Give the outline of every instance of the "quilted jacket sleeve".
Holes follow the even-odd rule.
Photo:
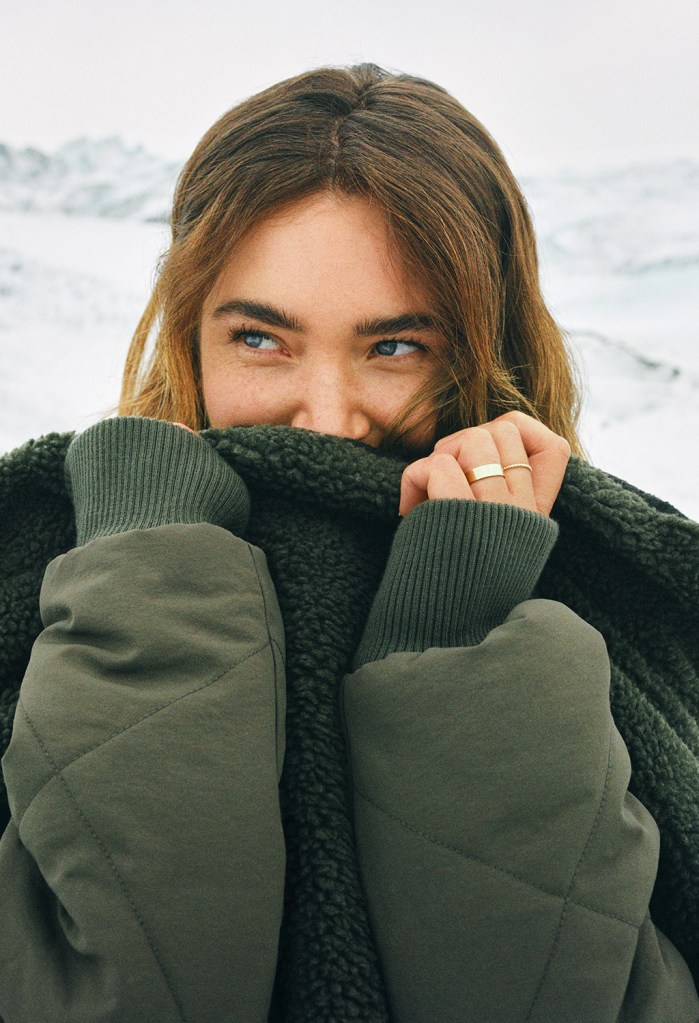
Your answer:
[[[540,516],[493,504],[433,501],[418,507],[401,523],[352,673],[344,681],[343,708],[351,759],[355,824],[361,871],[396,1023],[417,1023],[424,1020],[524,1023],[694,1023],[699,1017],[699,999],[685,962],[649,919],[648,906],[657,870],[658,836],[654,820],[628,790],[630,758],[609,712],[609,662],[602,636],[560,603],[527,599],[555,538],[555,526]]]
[[[115,496],[120,529],[113,531],[114,518],[79,522],[83,544],[48,565],[41,594],[42,633],[35,644],[21,691],[11,743],[3,761],[13,817],[0,842],[0,1016],[7,1023],[75,1023],[142,1020],[152,1023],[266,1019],[275,975],[286,857],[278,801],[278,783],[284,748],[284,637],[280,614],[263,553],[209,520],[240,524],[247,500],[238,477],[223,462],[218,485],[206,500],[195,483],[187,506],[160,508],[163,525],[141,521],[141,528],[127,529],[134,507],[127,508],[122,489]],[[212,452],[201,440],[165,424],[143,427],[158,451],[153,470],[171,450],[171,473],[184,459],[189,477]],[[96,434],[100,443],[129,427],[119,423]],[[212,481],[212,465],[204,464],[201,482]],[[146,481],[152,475],[142,461],[138,469]],[[83,458],[89,437],[74,455]]]

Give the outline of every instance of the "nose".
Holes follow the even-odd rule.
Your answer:
[[[291,425],[313,431],[363,441],[368,444],[372,428],[372,421],[360,388],[345,376],[340,378],[330,373],[317,373],[305,381],[294,401],[294,409],[291,419]]]

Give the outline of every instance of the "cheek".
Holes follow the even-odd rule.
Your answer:
[[[207,358],[206,354],[202,351],[201,358],[201,386],[203,399],[208,421],[211,426],[216,428],[223,425],[222,420],[225,416],[226,395],[227,389],[224,385],[222,375],[212,362],[211,357]]]
[[[431,452],[437,439],[436,419],[436,415],[430,415],[424,419],[421,423],[411,430],[408,430],[405,436],[405,440],[406,448],[419,457],[425,456]]]
[[[246,388],[219,377],[204,378],[203,385],[203,397],[209,423],[214,428],[249,424],[253,408],[259,408],[259,402],[252,402]]]
[[[426,404],[419,408],[408,420],[402,429],[402,439],[396,442],[395,450],[408,460],[412,460],[430,455],[437,440],[437,414]],[[395,417],[404,409],[417,388],[401,396],[403,400],[389,404],[385,394],[380,417],[382,425],[387,428]]]
[[[288,373],[268,371],[260,374],[250,367],[232,364],[217,353],[203,350],[201,363],[202,390],[209,426],[220,429],[231,426],[253,425],[265,422],[290,425],[299,409],[319,403],[322,407],[328,402],[350,405],[365,416],[377,440],[423,382],[421,378],[407,378],[382,374],[374,370],[341,381],[336,378],[335,385],[340,387],[342,394],[333,396],[332,375],[323,379],[319,388],[317,378],[291,379]],[[405,441],[414,450],[430,450],[435,440],[436,417],[430,415],[420,426],[408,432]]]
[[[252,374],[246,373],[244,368],[228,366],[202,360],[202,392],[208,421],[211,427],[218,428],[278,421],[283,410],[284,398],[274,380],[266,379],[264,385]]]
[[[235,424],[229,421],[230,410],[225,391],[216,385],[209,384],[204,378],[203,389],[203,394],[204,404],[209,425],[214,428],[222,428],[226,426]]]
[[[201,358],[201,381],[203,398],[209,424],[215,428],[222,428],[229,425],[237,425],[233,420],[241,402],[233,399],[236,391],[232,373],[222,360],[204,349]]]

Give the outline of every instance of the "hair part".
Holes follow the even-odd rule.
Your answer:
[[[498,146],[480,122],[439,85],[407,74],[392,74],[370,63],[347,68],[320,68],[276,84],[227,111],[204,135],[179,176],[173,200],[170,249],[163,257],[153,293],[135,331],[124,373],[119,413],[180,421],[199,431],[207,425],[200,378],[199,325],[203,302],[245,235],[259,223],[301,199],[326,190],[366,199],[384,212],[390,242],[409,278],[419,283],[431,303],[430,311],[448,344],[434,378],[416,394],[392,425],[384,442],[392,446],[426,407],[437,414],[439,436],[490,420],[515,408],[531,415],[568,440],[574,453],[583,454],[576,430],[580,407],[579,386],[564,335],[549,312],[541,294],[536,243],[527,203]]]

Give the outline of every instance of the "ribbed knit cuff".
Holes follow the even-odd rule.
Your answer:
[[[98,537],[168,524],[206,522],[224,527],[237,534],[246,528],[250,510],[249,496],[243,480],[202,438],[171,423],[147,418],[122,417],[104,420],[77,436],[68,448],[65,470],[75,509],[78,546]]]
[[[418,505],[403,519],[396,532],[387,565],[354,660],[353,669],[400,651],[422,651],[432,647],[472,646],[480,643],[493,628],[502,623],[514,606],[530,596],[559,534],[557,524],[543,515],[509,505],[466,500],[431,500]]]

